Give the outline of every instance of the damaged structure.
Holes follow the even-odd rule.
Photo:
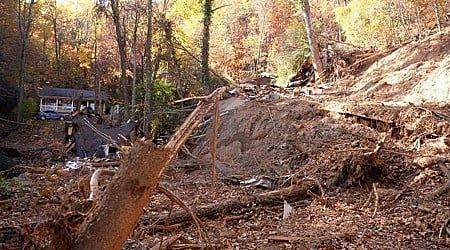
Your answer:
[[[80,113],[73,117],[71,121],[66,122],[66,140],[68,140],[67,148],[74,151],[76,156],[83,157],[101,157],[99,158],[107,157],[110,153],[114,153],[129,142],[128,139],[135,127],[135,122],[130,122],[121,126],[112,126],[107,124],[103,124],[101,117],[97,116],[84,114]]]

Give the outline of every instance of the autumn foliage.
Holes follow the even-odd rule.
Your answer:
[[[110,6],[101,1],[79,0],[75,2],[65,1],[43,0],[34,4],[29,42],[26,48],[26,58],[24,83],[25,97],[35,97],[40,87],[47,86],[106,90],[115,103],[131,102],[132,82],[136,82],[137,92],[145,81],[145,39],[147,31],[146,0],[119,0],[117,5],[124,38],[124,54],[125,71],[121,70],[115,27]],[[212,10],[211,35],[209,53],[209,67],[218,75],[231,82],[242,82],[265,71],[279,75],[279,83],[283,83],[287,76],[295,71],[308,49],[304,23],[302,19],[300,1],[290,0],[271,1],[267,0],[229,0],[213,2]],[[446,11],[449,7],[448,1],[440,0],[431,1],[415,0],[381,0],[324,1],[310,0],[313,24],[321,49],[327,48],[330,42],[347,42],[358,46],[382,49],[414,39],[420,39],[429,33],[438,31],[448,23]],[[202,2],[194,0],[154,1],[152,56],[153,80],[161,80],[174,86],[178,98],[201,93],[201,74],[200,69],[202,29]],[[19,38],[17,18],[17,0],[5,0],[0,3],[0,80],[2,94],[9,97],[0,101],[14,102],[18,76],[19,55],[18,50]],[[142,93],[138,93],[133,103],[140,106],[144,102]],[[15,105],[2,110],[4,115],[12,111]],[[213,74],[212,81],[222,81]],[[126,82],[119,82],[124,73]]]

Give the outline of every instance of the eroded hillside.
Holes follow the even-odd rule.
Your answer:
[[[320,95],[310,96],[294,96],[290,94],[272,94],[279,90],[265,90],[278,98],[249,99],[243,90],[237,87],[239,94],[226,97],[221,103],[220,124],[217,135],[211,132],[212,118],[205,120],[164,174],[160,184],[173,192],[201,219],[201,224],[192,223],[189,216],[183,216],[183,209],[175,206],[163,195],[157,193],[146,208],[140,222],[124,247],[126,249],[158,249],[161,242],[167,249],[192,249],[209,245],[219,249],[353,249],[357,248],[384,249],[444,249],[450,247],[450,203],[448,162],[450,162],[450,114],[447,103],[450,86],[448,63],[450,59],[449,49],[450,33],[446,32],[429,37],[423,41],[407,44],[376,62],[361,74],[335,84]],[[94,169],[85,167],[68,170],[63,162],[43,172],[27,172],[18,178],[12,198],[1,201],[0,238],[6,248],[45,246],[56,229],[64,228],[69,232],[75,231],[88,208],[89,178]],[[215,190],[211,186],[211,150],[216,152],[218,175]],[[216,147],[210,145],[213,136],[217,142]],[[163,216],[172,213],[170,221]],[[27,142],[18,139],[15,145]],[[106,186],[110,177],[100,184]],[[203,228],[208,237],[198,231]],[[12,145],[4,140],[3,145]],[[293,209],[288,215],[289,206]]]

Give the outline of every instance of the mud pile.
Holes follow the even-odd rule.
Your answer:
[[[398,48],[398,49],[374,63],[366,70],[354,77],[338,88],[345,89],[345,93],[353,99],[363,99],[375,101],[392,101],[412,103],[418,105],[429,103],[447,103],[450,97],[450,71],[448,66],[450,62],[450,29],[447,28],[440,33],[431,36],[419,41],[415,41]]]

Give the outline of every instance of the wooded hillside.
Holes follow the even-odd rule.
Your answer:
[[[114,101],[133,108],[126,110],[127,116],[138,116],[147,111],[143,104],[158,105],[158,92],[163,91],[180,98],[201,93],[201,80],[206,71],[201,72],[202,50],[204,8],[202,2],[191,0],[173,1],[167,0],[161,1],[127,0],[102,1],[78,0],[74,1],[56,0],[30,1],[4,0],[0,5],[0,58],[1,114],[9,117],[19,102],[29,97],[35,98],[39,89],[44,86],[106,90]],[[230,1],[213,2],[209,44],[209,67],[212,73],[208,84],[212,88],[231,82],[243,82],[265,72],[277,75],[277,84],[284,84],[289,75],[294,73],[305,56],[309,52],[302,10],[302,1],[284,0],[280,1],[258,0]],[[409,0],[395,1],[355,0],[351,1],[321,0],[311,0],[310,4],[312,22],[322,59],[331,80],[341,75],[336,69],[338,62],[332,62],[333,58],[338,58],[344,44],[352,44],[353,48],[379,50],[395,46],[439,31],[448,24],[449,2],[442,0],[429,1]],[[146,88],[155,95],[152,102],[145,102],[144,93]],[[151,77],[150,83],[155,82],[153,91],[145,82]]]

